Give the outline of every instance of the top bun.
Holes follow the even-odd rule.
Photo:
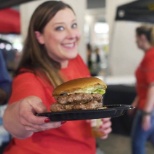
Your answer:
[[[87,93],[91,91],[92,90],[99,88],[106,90],[107,86],[103,81],[98,78],[94,77],[87,77],[85,78],[80,78],[72,80],[65,82],[62,84],[56,87],[53,92],[53,96],[54,96],[66,93],[68,94],[73,93],[82,93],[86,92]]]

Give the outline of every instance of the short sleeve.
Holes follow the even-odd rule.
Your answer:
[[[150,51],[152,52],[147,53],[144,60],[143,70],[145,74],[146,82],[149,84],[153,82],[154,82],[154,51]]]

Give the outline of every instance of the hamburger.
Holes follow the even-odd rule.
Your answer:
[[[77,110],[88,110],[101,108],[103,104],[102,101],[103,97],[102,96],[106,91],[107,86],[103,81],[98,78],[94,77],[88,77],[86,78],[80,78],[68,81],[56,87],[53,92],[53,95],[57,102],[51,105],[51,111],[54,112],[64,111]]]

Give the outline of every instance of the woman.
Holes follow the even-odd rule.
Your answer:
[[[132,132],[132,154],[145,154],[145,145],[148,140],[150,140],[154,147],[154,34],[154,28],[151,26],[141,26],[136,29],[136,41],[139,48],[144,51],[144,56],[138,67],[136,71],[136,78],[137,82],[136,85],[137,95],[132,105],[137,107],[137,112],[134,120]]]
[[[69,154],[71,153],[76,154],[80,153],[87,154],[95,154],[95,141],[91,134],[90,124],[86,121],[69,121],[64,124],[64,122],[50,122],[49,118],[35,116],[36,113],[40,113],[50,109],[51,103],[56,102],[52,95],[53,89],[55,87],[63,82],[80,77],[86,77],[90,76],[88,69],[79,55],[77,50],[80,36],[75,14],[72,8],[68,5],[59,1],[47,1],[40,5],[34,12],[31,18],[27,38],[23,50],[24,54],[13,82],[13,88],[11,97],[9,103],[9,105],[4,115],[4,125],[14,137],[12,141],[3,154],[32,154],[36,153],[41,154]],[[102,138],[106,138],[111,131],[111,123],[109,119],[103,119],[103,123],[104,123],[100,129],[104,134]]]

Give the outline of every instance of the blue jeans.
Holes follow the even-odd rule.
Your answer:
[[[143,114],[141,110],[138,110],[135,116],[135,118],[133,124],[131,137],[132,137],[131,147],[132,149],[132,154],[145,154],[146,152],[146,145],[147,141],[150,141],[153,145],[154,147],[154,113],[150,116],[152,116],[151,121],[151,128],[149,130],[145,131],[142,128],[142,118]]]

